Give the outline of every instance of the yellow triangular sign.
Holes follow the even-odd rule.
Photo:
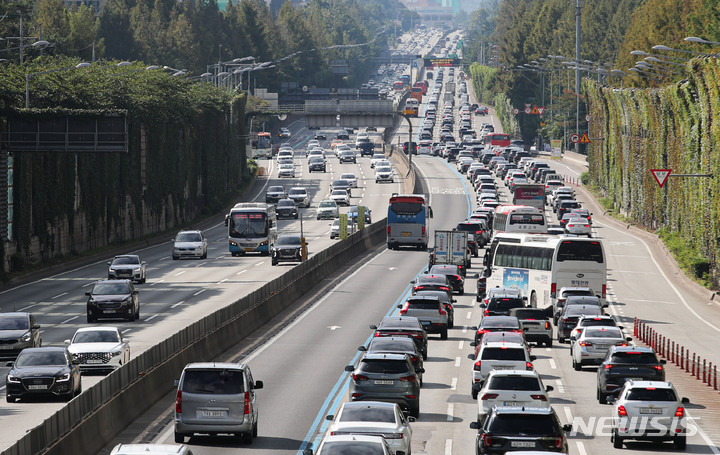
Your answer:
[[[591,142],[589,137],[588,137],[587,133],[584,133],[578,142],[586,144]]]
[[[533,106],[531,113],[532,114],[538,115],[539,113],[538,108],[537,110],[537,106]]]

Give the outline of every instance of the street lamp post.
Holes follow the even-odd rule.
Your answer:
[[[581,56],[580,57],[581,24],[581,0],[576,0],[576,38],[575,61],[579,63]],[[576,107],[576,134],[579,135],[579,120],[580,98],[580,69],[576,64],[575,71],[575,85]],[[576,144],[576,152],[579,153],[579,141]]]
[[[25,95],[25,109],[29,108],[30,99],[29,98],[29,87],[30,79],[35,76],[39,75],[52,73],[72,69],[86,67],[92,64],[87,62],[83,62],[73,66],[65,67],[56,69],[39,72],[26,74]]]

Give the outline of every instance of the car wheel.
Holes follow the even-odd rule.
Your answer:
[[[207,259],[207,251],[205,251],[201,257],[201,259]]]
[[[278,261],[274,259],[271,261],[271,265],[273,266],[277,266],[278,265]]]
[[[6,401],[9,403],[15,403],[17,399],[18,398],[7,395],[6,397]]]
[[[138,307],[136,311],[135,312],[135,320],[139,320],[140,318],[140,308],[138,304]]]
[[[296,213],[294,217],[296,219],[298,219],[299,215]]]
[[[460,289],[459,293],[460,295],[464,295],[464,287]]]
[[[419,408],[420,407],[414,407],[409,410],[409,415],[416,418],[416,419],[419,418],[420,413]]]
[[[95,318],[88,313],[87,318],[87,322],[90,323],[94,323],[96,320],[96,318]]]
[[[174,433],[174,442],[178,444],[180,444],[184,443],[185,437],[183,434],[177,432],[177,431],[175,432]]]
[[[450,319],[448,323],[448,328],[454,328],[454,317]]]
[[[598,391],[598,400],[600,404],[607,404],[607,395],[601,391]]]
[[[582,367],[582,366],[580,363],[576,362],[574,358],[572,360],[572,365],[575,371],[581,371]]]
[[[681,435],[683,436],[678,436],[673,439],[673,443],[675,448],[679,450],[685,450],[687,445],[686,435]]]
[[[177,256],[173,255],[172,258],[172,260],[177,260],[180,258]]]
[[[558,341],[559,343],[563,343],[565,342],[565,338],[558,336]]]
[[[447,340],[448,336],[448,331],[446,327],[441,333],[441,340]]]
[[[82,388],[82,383],[81,381],[75,393],[75,396],[77,396],[81,394],[83,389]]]
[[[549,338],[545,343],[546,347],[551,347],[553,346],[553,342],[551,338]]]
[[[427,350],[424,350],[422,353],[423,360],[427,360],[428,354],[427,355]]]
[[[479,391],[473,388],[471,391],[471,394],[472,398],[476,400],[478,396]]]
[[[135,312],[132,312],[127,318],[128,321],[131,322],[135,321]]]
[[[478,257],[479,255],[479,251],[477,249],[473,252],[473,256],[475,257]]]
[[[621,449],[623,445],[623,438],[620,437],[617,430],[615,430],[612,437],[613,447],[617,449]]]
[[[258,422],[256,421],[253,426],[252,429],[252,436],[253,438],[257,438],[258,434]]]

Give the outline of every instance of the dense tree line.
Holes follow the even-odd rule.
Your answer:
[[[49,41],[53,45],[43,50],[34,49],[25,51],[32,57],[41,52],[60,54],[85,60],[110,59],[136,61],[188,70],[190,75],[198,75],[207,71],[209,66],[224,61],[251,56],[258,62],[272,61],[302,50],[296,57],[285,60],[274,69],[254,73],[258,84],[277,91],[280,81],[296,81],[301,86],[357,85],[357,79],[364,78],[369,70],[368,60],[387,46],[388,35],[382,32],[389,30],[396,8],[405,8],[395,0],[312,0],[296,5],[289,1],[241,0],[229,3],[223,11],[215,0],[107,0],[98,13],[88,6],[65,8],[62,0],[24,0],[16,3],[0,2],[0,16],[5,15],[0,24],[0,36],[19,36],[19,17],[23,18],[25,35]],[[334,80],[329,62],[334,59],[346,59],[350,66],[349,76],[343,81]],[[333,46],[354,45],[368,43],[357,47],[323,49]],[[409,25],[411,15],[403,13],[402,17]],[[18,42],[7,41],[8,47],[17,46]],[[17,53],[4,54],[16,58]]]

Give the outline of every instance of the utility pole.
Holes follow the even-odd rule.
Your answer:
[[[580,60],[581,20],[581,0],[576,0],[576,41],[575,64],[575,85],[576,107],[576,134],[579,134],[579,118],[580,96],[580,68],[579,64]],[[579,153],[580,149],[579,141],[576,145],[576,152]]]

